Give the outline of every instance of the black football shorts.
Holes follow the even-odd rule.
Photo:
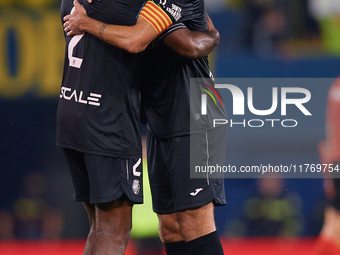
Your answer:
[[[224,178],[219,178],[211,179],[207,174],[206,178],[190,178],[190,168],[196,163],[190,162],[190,150],[198,157],[194,157],[200,162],[195,162],[199,165],[207,163],[224,165],[226,149],[226,128],[220,127],[202,133],[163,139],[157,139],[149,130],[147,139],[148,143],[147,147],[148,151],[148,170],[153,203],[153,211],[159,214],[167,214],[206,205],[212,202],[216,205],[225,205],[226,203],[224,188]]]
[[[75,193],[74,196],[75,201],[88,201],[92,204],[105,203],[114,201],[120,199],[129,200],[137,204],[143,203],[142,162],[142,158],[134,159],[122,159],[96,155],[79,152],[71,149],[63,148],[63,151],[68,163],[71,175]]]

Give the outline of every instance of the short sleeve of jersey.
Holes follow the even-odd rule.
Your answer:
[[[180,22],[181,23],[177,23],[168,28],[163,32],[160,34],[156,40],[157,40],[157,43],[159,43],[163,41],[167,36],[177,30],[182,29],[187,29],[186,25],[184,23]]]
[[[152,0],[154,1],[148,0],[144,5],[141,10],[139,15],[145,19],[146,21],[150,23],[157,33],[158,36],[160,34],[172,25],[176,23],[181,22],[192,19],[193,15],[193,5],[192,1],[186,0]]]

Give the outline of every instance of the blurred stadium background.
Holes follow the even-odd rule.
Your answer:
[[[0,184],[0,254],[81,254],[88,231],[88,224],[86,214],[81,205],[73,202],[71,180],[61,150],[55,146],[55,118],[62,73],[64,53],[64,42],[59,12],[60,0],[0,0],[0,160],[1,175]],[[206,0],[207,9],[221,36],[221,43],[210,57],[215,77],[252,78],[260,77],[285,78],[327,78],[334,79],[340,75],[340,0]],[[313,243],[323,223],[323,211],[326,204],[321,178],[311,179],[226,179],[227,206],[216,209],[216,221],[219,234],[223,239],[226,254],[288,254],[311,254]],[[324,124],[327,92],[331,82],[312,88],[312,105],[314,97],[318,97],[318,103],[314,103],[313,120],[308,129],[300,129],[294,134],[277,129],[273,131],[265,128],[260,131],[251,129],[229,129],[227,159],[234,163],[252,164],[265,161],[277,166],[283,163],[319,163],[317,143],[324,138]],[[129,245],[128,254],[157,254],[157,217],[151,213],[151,201],[146,190],[146,206],[135,206],[132,241]],[[144,251],[149,247],[155,251]]]

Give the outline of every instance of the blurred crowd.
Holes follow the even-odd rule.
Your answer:
[[[336,43],[340,40],[340,4],[338,0],[206,0],[206,6],[208,11],[212,17],[213,21],[217,23],[216,27],[226,33],[223,39],[226,41],[233,41],[229,45],[234,50],[236,46],[243,51],[259,57],[268,56],[288,57],[316,55],[325,53],[331,55],[340,54],[340,44]],[[48,8],[59,8],[61,0],[1,0],[0,6],[22,6],[35,9]]]
[[[228,238],[237,238],[246,236],[257,237],[293,237],[300,236],[304,225],[304,220],[302,212],[302,201],[299,195],[294,192],[287,192],[284,179],[274,175],[263,178],[258,179],[256,185],[257,190],[255,191],[254,195],[245,200],[243,204],[242,213],[236,219],[229,222],[227,224],[224,235]]]
[[[228,42],[233,51],[237,48],[244,52],[252,54],[259,57],[274,56],[281,57],[288,57],[317,55],[325,53],[331,55],[340,54],[340,44],[336,43],[340,40],[340,4],[338,0],[206,0],[206,6],[208,11],[212,17],[213,21],[217,23],[217,28],[225,32],[222,43]],[[49,8],[59,8],[61,0],[1,0],[0,6],[23,6],[34,9]]]
[[[340,54],[340,46],[338,43],[340,36],[340,2],[337,0],[207,0],[207,8],[210,13],[230,11],[238,14],[238,22],[234,22],[238,27],[235,34],[237,45],[253,53],[257,56],[279,55],[298,56],[315,55],[320,53],[333,54]]]
[[[0,240],[21,239],[57,239],[61,238],[63,227],[63,214],[48,198],[49,196],[47,192],[47,181],[44,175],[38,172],[29,172],[23,182],[21,191],[19,193],[17,200],[13,201],[12,208],[0,210]]]

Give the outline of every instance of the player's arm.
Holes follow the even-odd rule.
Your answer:
[[[192,31],[188,29],[180,29],[175,31],[170,34],[164,39],[164,43],[172,49],[181,55],[186,57],[193,58],[197,58],[205,56],[212,52],[215,47],[219,44],[220,40],[220,36],[218,30],[216,30],[209,16],[207,14],[208,28],[208,32],[202,32]]]
[[[79,34],[86,32],[93,35],[106,42],[114,46],[128,51],[132,53],[137,53],[143,51],[157,36],[157,32],[148,21],[139,16],[135,25],[133,26],[123,26],[106,24],[88,17],[85,8],[76,0],[75,0],[74,5],[75,9],[71,14],[64,17],[64,29],[67,33],[68,36]]]
[[[145,11],[149,6],[144,6],[141,13],[138,18],[136,24],[133,26],[129,26],[111,25],[100,22],[87,16],[85,8],[76,0],[74,3],[75,9],[73,13],[64,17],[64,27],[68,36],[79,34],[86,32],[91,34],[112,45],[128,51],[132,53],[137,53],[143,51],[157,36],[160,33],[170,26],[173,22],[164,15],[161,20],[167,22],[159,23],[149,19],[147,10]],[[175,51],[184,56],[194,58],[204,56],[211,52],[218,43],[219,41],[219,34],[209,19],[210,24],[208,33],[195,32],[185,29],[178,30],[167,36],[165,43]],[[163,15],[160,11],[158,14]]]

